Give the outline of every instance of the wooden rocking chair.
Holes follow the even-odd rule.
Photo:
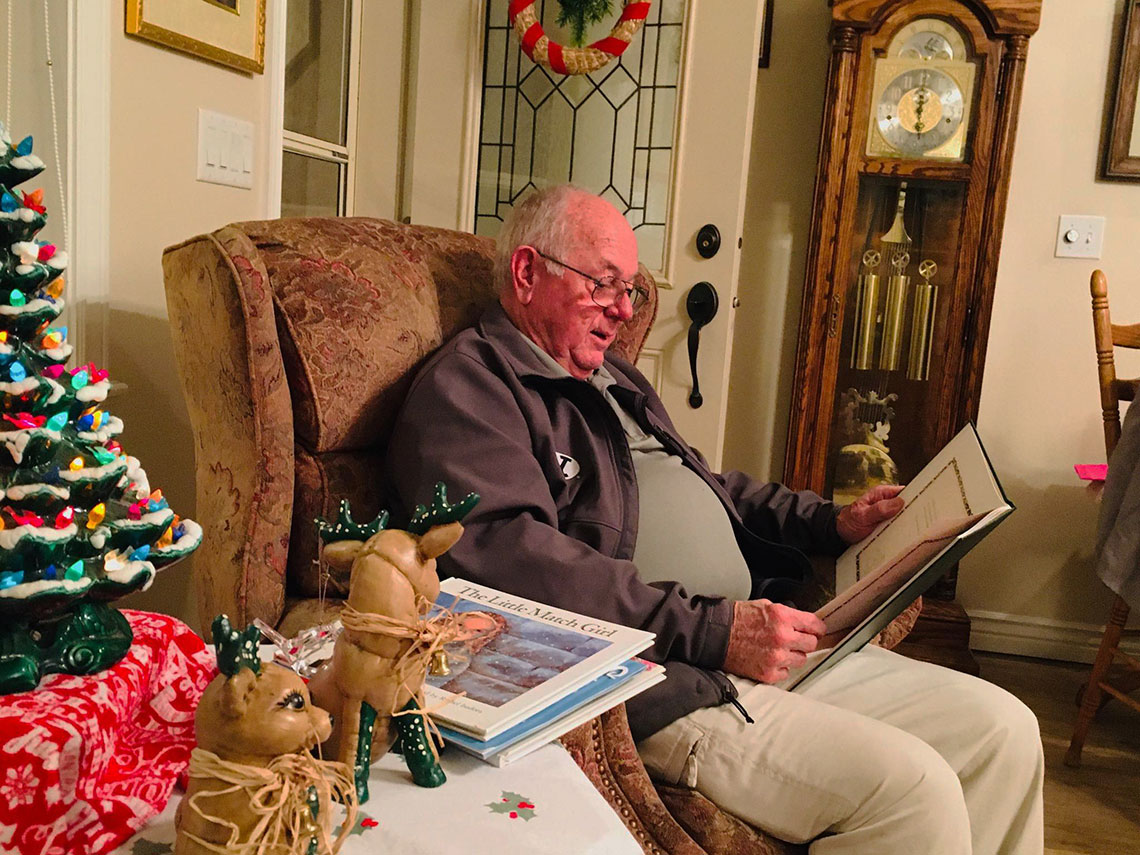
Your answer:
[[[1070,745],[1065,757],[1066,766],[1080,767],[1082,749],[1093,717],[1103,702],[1114,698],[1140,712],[1140,701],[1128,696],[1130,692],[1140,687],[1140,661],[1118,649],[1122,635],[1136,635],[1137,631],[1124,630],[1130,611],[1128,604],[1118,595],[1114,600],[1094,665],[1082,697]],[[1106,275],[1098,269],[1091,275],[1090,288],[1106,451],[1110,459],[1121,435],[1120,401],[1134,401],[1140,380],[1117,379],[1114,360],[1114,347],[1140,349],[1140,324],[1124,325],[1112,324],[1109,310]],[[1119,666],[1109,671],[1115,660]]]

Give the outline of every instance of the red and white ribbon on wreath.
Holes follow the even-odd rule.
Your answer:
[[[535,62],[561,75],[586,74],[601,68],[624,51],[647,17],[651,4],[648,0],[627,0],[620,17],[609,35],[585,47],[565,47],[550,39],[545,33],[535,10],[535,0],[511,0],[509,7],[509,19],[520,41],[523,51]]]

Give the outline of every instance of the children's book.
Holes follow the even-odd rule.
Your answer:
[[[481,616],[465,619],[461,639],[446,646],[448,674],[430,675],[424,685],[425,703],[438,723],[482,741],[490,740],[594,680],[653,644],[653,633],[614,624],[505,593],[455,578],[443,581],[435,607],[457,613],[479,612]]]
[[[665,667],[635,658],[616,666],[558,701],[544,708],[490,740],[483,741],[447,727],[438,728],[446,741],[465,751],[493,764],[502,766],[565,734],[580,724],[606,711],[665,678]]]

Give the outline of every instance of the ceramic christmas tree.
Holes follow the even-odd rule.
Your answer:
[[[31,136],[14,145],[0,124],[0,498],[0,694],[32,689],[48,673],[89,674],[111,666],[124,655],[133,639],[126,619],[107,603],[150,584],[157,569],[193,551],[201,541],[201,529],[194,521],[179,519],[157,489],[152,492],[143,469],[116,441],[124,423],[101,407],[110,387],[106,371],[91,364],[67,367],[72,351],[65,327],[52,325],[62,312],[66,253],[35,238],[47,221],[41,191],[18,193],[14,188],[43,171],[44,163],[32,153]]]

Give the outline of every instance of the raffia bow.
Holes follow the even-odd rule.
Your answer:
[[[180,832],[209,851],[227,855],[306,855],[311,837],[317,837],[319,855],[335,855],[355,825],[358,807],[353,776],[347,765],[336,761],[317,760],[306,752],[286,754],[274,758],[267,767],[253,766],[224,760],[214,753],[199,747],[191,752],[189,777],[222,781],[230,786],[220,790],[202,790],[188,797],[187,808],[205,821],[230,830],[225,845],[212,843],[186,831]],[[232,820],[209,814],[201,802],[242,791],[248,794],[250,812],[259,818],[243,840],[241,830]],[[333,841],[326,829],[326,823],[313,819],[308,797],[311,787],[315,787],[321,810],[329,810],[335,800],[345,805],[346,816],[338,836]]]
[[[408,680],[414,675],[426,674],[432,655],[446,644],[456,639],[460,632],[463,618],[445,608],[433,617],[417,617],[410,620],[402,620],[377,613],[361,612],[346,603],[339,616],[345,630],[411,641],[412,643],[394,663],[393,669],[402,686],[416,701],[418,708],[409,710],[387,710],[389,716],[420,715],[432,737],[428,742],[434,757],[439,758],[435,740],[441,736],[430,715],[465,693],[461,693],[429,709],[424,706],[422,683],[413,690]],[[417,595],[417,610],[422,614],[433,606],[426,598]]]

